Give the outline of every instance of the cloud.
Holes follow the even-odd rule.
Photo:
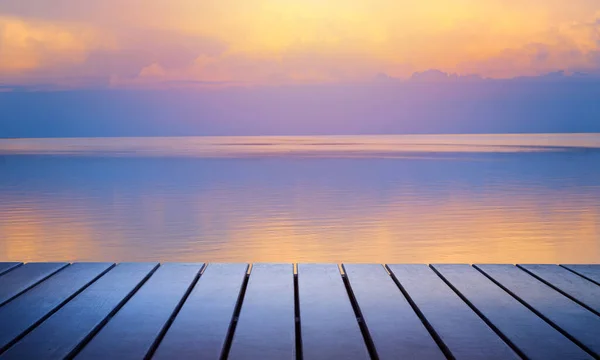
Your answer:
[[[396,0],[328,1],[235,0],[207,1],[175,0],[53,0],[0,0],[0,81],[23,84],[48,83],[71,87],[150,86],[189,81],[265,85],[371,81],[376,74],[386,74],[394,78],[407,79],[414,73],[435,69],[452,74],[480,74],[484,77],[503,78],[537,75],[559,70],[589,72],[600,72],[600,15],[597,0],[572,0],[567,3],[561,0],[458,0],[452,7],[447,0],[427,0],[407,6],[405,2]]]
[[[184,69],[191,66],[198,57],[203,56],[215,57],[226,51],[227,46],[219,41],[209,38],[156,31],[150,32],[134,32],[130,30],[124,34],[119,33],[116,38],[116,49],[101,49],[91,52],[80,68],[75,70],[83,73],[96,74],[109,77],[119,77],[132,78],[141,74],[145,70],[147,75],[150,67],[154,67],[154,75],[157,75],[156,71],[160,71],[163,77],[170,70]]]
[[[484,80],[480,75],[474,74],[465,75],[461,75],[453,73],[447,73],[436,69],[432,69],[426,71],[413,73],[409,80],[412,82],[476,82]]]
[[[76,64],[84,61],[88,52],[101,44],[98,34],[92,29],[84,26],[73,26],[41,22],[29,22],[13,18],[0,17],[0,74],[25,72],[36,69]]]
[[[478,73],[482,73],[492,77],[512,77],[516,75],[538,75],[559,70],[567,70],[571,72],[600,72],[600,64],[597,60],[597,55],[600,50],[600,17],[595,17],[591,20],[571,23],[546,31],[543,41],[527,43],[519,47],[505,49],[493,56],[475,61],[465,61],[458,66],[459,71],[467,70]]]
[[[278,57],[227,51],[216,56],[202,55],[197,57],[191,65],[183,68],[166,68],[161,66],[159,71],[157,64],[153,64],[143,72],[153,70],[155,76],[157,71],[161,72],[162,80],[183,82],[188,80],[201,81],[240,83],[251,85],[271,85],[321,83],[360,82],[372,77],[379,68],[384,68],[388,65],[378,59],[371,59],[368,55],[358,52],[349,52],[339,47],[335,47],[327,49],[320,46],[308,46],[301,44],[297,44]],[[140,75],[139,81],[145,81]]]
[[[218,56],[227,50],[227,45],[221,41],[205,37],[158,30],[142,30],[118,28],[108,32],[100,33],[90,28],[72,25],[57,24],[8,18],[0,18],[0,80],[30,84],[49,81],[62,85],[77,83],[92,85],[110,85],[112,79],[131,79],[139,76],[146,77],[153,65],[155,71],[160,68],[164,77],[170,70],[185,69],[193,65],[195,60],[201,56]]]

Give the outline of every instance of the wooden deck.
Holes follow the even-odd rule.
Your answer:
[[[105,263],[0,263],[0,359],[192,359],[519,359],[600,359],[600,265],[430,265],[332,264],[261,264]]]

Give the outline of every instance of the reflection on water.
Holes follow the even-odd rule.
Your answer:
[[[500,141],[498,136],[371,137],[238,138],[119,139],[3,140],[0,145],[0,190],[0,260],[37,261],[51,260],[178,261],[419,262],[527,262],[600,263],[600,152],[595,149],[599,135],[582,136],[509,136]],[[342,147],[351,147],[352,158],[333,144],[343,141]],[[255,153],[260,148],[274,148],[267,154]]]
[[[229,137],[187,137],[105,138],[43,139],[0,139],[0,154],[40,154],[123,156],[249,157],[295,156],[306,157],[380,157],[426,157],[434,153],[473,153],[492,152],[496,153],[513,152],[568,151],[596,149],[600,148],[600,136],[596,134],[497,134],[495,135],[407,135],[345,136],[309,136],[277,137],[273,136]]]

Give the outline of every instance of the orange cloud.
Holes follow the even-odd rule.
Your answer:
[[[26,21],[19,18],[0,17],[0,73],[9,73],[18,72],[58,65],[71,65],[83,62],[88,52],[94,48],[102,45],[96,38],[94,31],[90,29],[72,26],[35,21]]]
[[[397,77],[409,77],[412,72],[434,68],[449,72],[478,73],[484,76],[503,77],[538,74],[558,70],[599,72],[600,68],[600,4],[595,0],[486,0],[427,0],[419,2],[404,0],[321,1],[271,0],[225,0],[216,2],[188,0],[92,0],[84,3],[74,0],[57,0],[51,3],[41,0],[9,0],[0,4],[0,81],[22,82],[66,82],[76,79],[103,79],[105,84],[145,84],[168,81],[223,81],[261,84],[270,83],[308,83],[363,81],[381,72]]]

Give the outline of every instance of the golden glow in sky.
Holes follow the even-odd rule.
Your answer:
[[[17,84],[53,83],[76,86],[107,84],[115,87],[189,82],[266,84],[370,81],[377,73],[406,79],[414,72],[435,69],[451,73],[472,74],[498,78],[541,74],[559,70],[589,72],[600,72],[600,3],[596,0],[353,0],[204,0],[54,0],[6,0],[0,3],[0,83]]]

